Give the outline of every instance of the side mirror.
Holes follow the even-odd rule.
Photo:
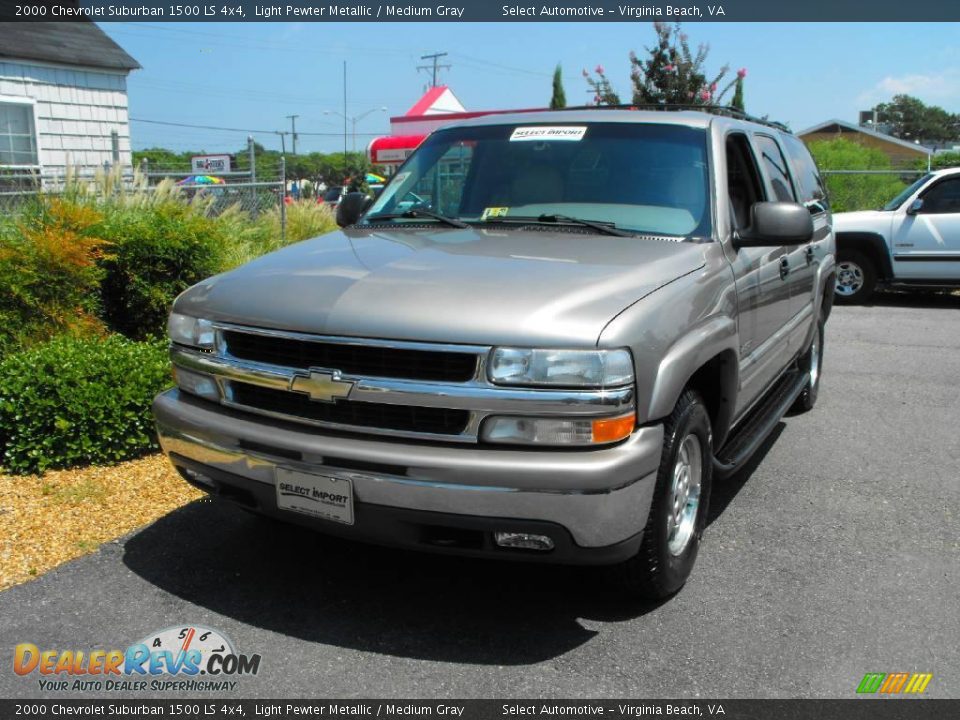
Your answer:
[[[918,214],[923,208],[924,202],[922,198],[918,198],[911,203],[908,207],[906,211],[907,214],[912,216]]]
[[[739,232],[734,239],[734,247],[763,247],[801,244],[809,241],[813,236],[813,222],[809,210],[800,204],[791,202],[759,202],[752,205],[750,226]]]
[[[349,192],[343,196],[337,207],[336,216],[336,222],[341,227],[346,227],[355,224],[372,203],[373,199],[361,192]]]

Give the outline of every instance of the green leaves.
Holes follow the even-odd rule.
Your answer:
[[[18,473],[42,472],[49,469],[96,463],[112,463],[138,456],[157,447],[150,408],[154,395],[171,384],[166,342],[137,343],[115,335],[102,340],[62,337],[27,351],[12,355],[0,362],[0,464],[8,471]]]

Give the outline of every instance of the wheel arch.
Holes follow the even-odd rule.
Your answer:
[[[876,233],[860,231],[845,231],[836,233],[836,244],[838,261],[841,262],[845,250],[853,250],[861,252],[874,261],[878,280],[889,280],[893,278],[892,262],[889,250],[883,237]]]
[[[736,322],[730,317],[723,316],[714,318],[684,336],[673,345],[660,362],[649,408],[650,420],[668,417],[685,389],[694,389],[701,395],[707,407],[713,430],[713,448],[720,447],[727,436],[732,421],[739,385],[739,358],[736,327]]]

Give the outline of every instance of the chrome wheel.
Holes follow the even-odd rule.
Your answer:
[[[695,533],[696,522],[700,501],[703,466],[701,442],[696,434],[688,434],[684,439],[679,449],[673,471],[667,522],[667,546],[671,555],[678,556],[685,551]]]
[[[844,260],[839,263],[837,273],[837,281],[835,289],[837,294],[846,297],[850,297],[856,294],[863,288],[865,279],[863,269],[857,264],[849,260]]]

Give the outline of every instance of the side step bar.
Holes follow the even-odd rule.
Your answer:
[[[714,457],[714,475],[720,479],[730,476],[742,468],[780,421],[806,387],[808,380],[807,374],[795,369],[786,373],[768,393],[753,411],[748,419],[738,427]]]

